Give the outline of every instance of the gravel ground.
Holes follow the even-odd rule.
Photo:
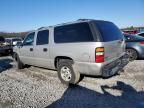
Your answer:
[[[60,81],[58,80],[56,71],[43,69],[42,68],[32,67],[26,68],[22,70],[18,70],[15,68],[15,64],[10,57],[0,57],[0,108],[144,108],[144,64],[143,60],[137,60],[128,64],[125,68],[125,72],[108,79],[96,78],[85,77],[78,85],[71,85],[68,87],[60,83]]]

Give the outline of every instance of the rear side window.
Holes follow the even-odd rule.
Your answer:
[[[49,40],[49,31],[47,30],[42,30],[44,31],[39,31],[37,35],[37,38],[36,45],[41,45],[48,44]]]
[[[100,21],[98,21],[97,20],[96,25],[100,32],[102,36],[103,41],[105,42],[119,40],[124,38],[124,37],[122,33],[117,26],[110,22]]]
[[[88,23],[79,23],[77,24],[73,24],[57,27],[54,29],[54,41],[57,43],[61,43],[76,42],[89,42],[93,41],[93,37]]]

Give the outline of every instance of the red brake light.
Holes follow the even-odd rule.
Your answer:
[[[96,51],[95,56],[95,61],[96,63],[100,63],[104,62],[104,48],[103,47],[100,47],[96,48],[96,49],[95,53]]]
[[[144,45],[144,42],[141,42],[139,43]]]

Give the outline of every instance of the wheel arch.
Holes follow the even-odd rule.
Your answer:
[[[56,56],[54,60],[54,65],[57,70],[58,63],[60,59],[67,59],[72,61],[73,64],[74,62],[73,58],[66,56]]]
[[[131,47],[126,47],[126,49],[130,49],[135,50],[139,58],[139,52],[137,48]]]

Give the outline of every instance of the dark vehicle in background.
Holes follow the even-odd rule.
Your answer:
[[[12,48],[10,44],[6,42],[4,37],[0,36],[0,55],[7,54],[12,54],[13,51]]]
[[[124,33],[131,34],[136,34],[140,32],[137,30],[123,30]]]
[[[144,37],[144,32],[141,32],[136,35],[138,35]]]
[[[0,36],[0,43],[4,43],[5,41],[4,37]]]
[[[126,51],[129,56],[130,61],[136,60],[136,59],[140,58],[144,58],[144,37],[136,35],[128,34],[124,34],[126,42]]]

